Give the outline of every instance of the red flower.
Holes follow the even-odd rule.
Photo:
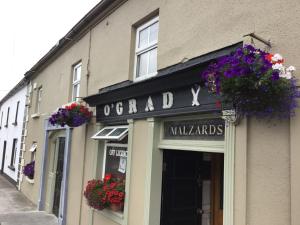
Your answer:
[[[76,103],[72,103],[70,106],[70,110],[72,110],[77,107],[77,104]]]
[[[272,62],[272,60],[273,54],[268,54],[264,57],[270,62]]]
[[[217,108],[221,108],[222,106],[222,104],[220,100],[217,100],[215,104]]]
[[[104,182],[108,182],[112,177],[112,174],[106,174],[104,178]]]

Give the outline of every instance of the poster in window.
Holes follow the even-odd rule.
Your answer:
[[[126,174],[127,156],[127,146],[121,146],[107,145],[106,152],[105,172],[105,174],[110,173],[116,176],[116,177],[125,178]]]

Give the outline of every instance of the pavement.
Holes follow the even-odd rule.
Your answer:
[[[54,215],[39,211],[36,210],[36,206],[29,200],[20,192],[16,188],[16,187],[9,182],[2,176],[0,174],[0,225],[58,225],[57,219]]]

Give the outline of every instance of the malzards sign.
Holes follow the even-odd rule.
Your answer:
[[[173,121],[168,121],[164,122],[164,139],[181,140],[224,140],[225,124],[224,119],[206,119],[204,120],[195,120]]]
[[[115,102],[101,105],[97,105],[97,121],[106,122],[115,121],[119,121],[134,118],[142,118],[174,115],[197,112],[203,112],[221,110],[216,107],[216,102],[219,101],[218,97],[211,94],[204,88],[197,84],[179,89],[168,90],[158,93],[154,93],[150,95],[134,97],[135,98],[129,98]]]

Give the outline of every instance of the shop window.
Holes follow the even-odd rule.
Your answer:
[[[115,177],[119,178],[124,179],[126,178],[126,174],[127,156],[127,143],[125,144],[120,143],[116,142],[112,143],[106,142],[108,143],[105,143],[104,157],[103,164],[103,169],[102,178],[104,178],[106,174],[111,174]]]
[[[134,80],[137,81],[145,79],[157,75],[157,52],[158,34],[159,26],[158,17],[157,17],[137,28],[136,38],[135,57],[135,73]]]
[[[80,87],[81,71],[81,65],[83,64],[80,63],[76,64],[73,68],[72,85],[72,101],[76,101],[80,95],[79,96],[80,91]]]
[[[126,183],[126,177],[128,150],[128,126],[109,126],[105,127],[96,133],[92,138],[94,139],[99,140],[99,153],[97,173],[97,179],[106,179],[107,177],[111,177],[117,182],[125,187]],[[116,211],[110,207],[106,208],[103,212],[108,216],[113,215],[111,218],[117,222],[121,221],[123,217],[124,205],[124,199],[121,207]],[[126,192],[125,197],[126,199]]]

